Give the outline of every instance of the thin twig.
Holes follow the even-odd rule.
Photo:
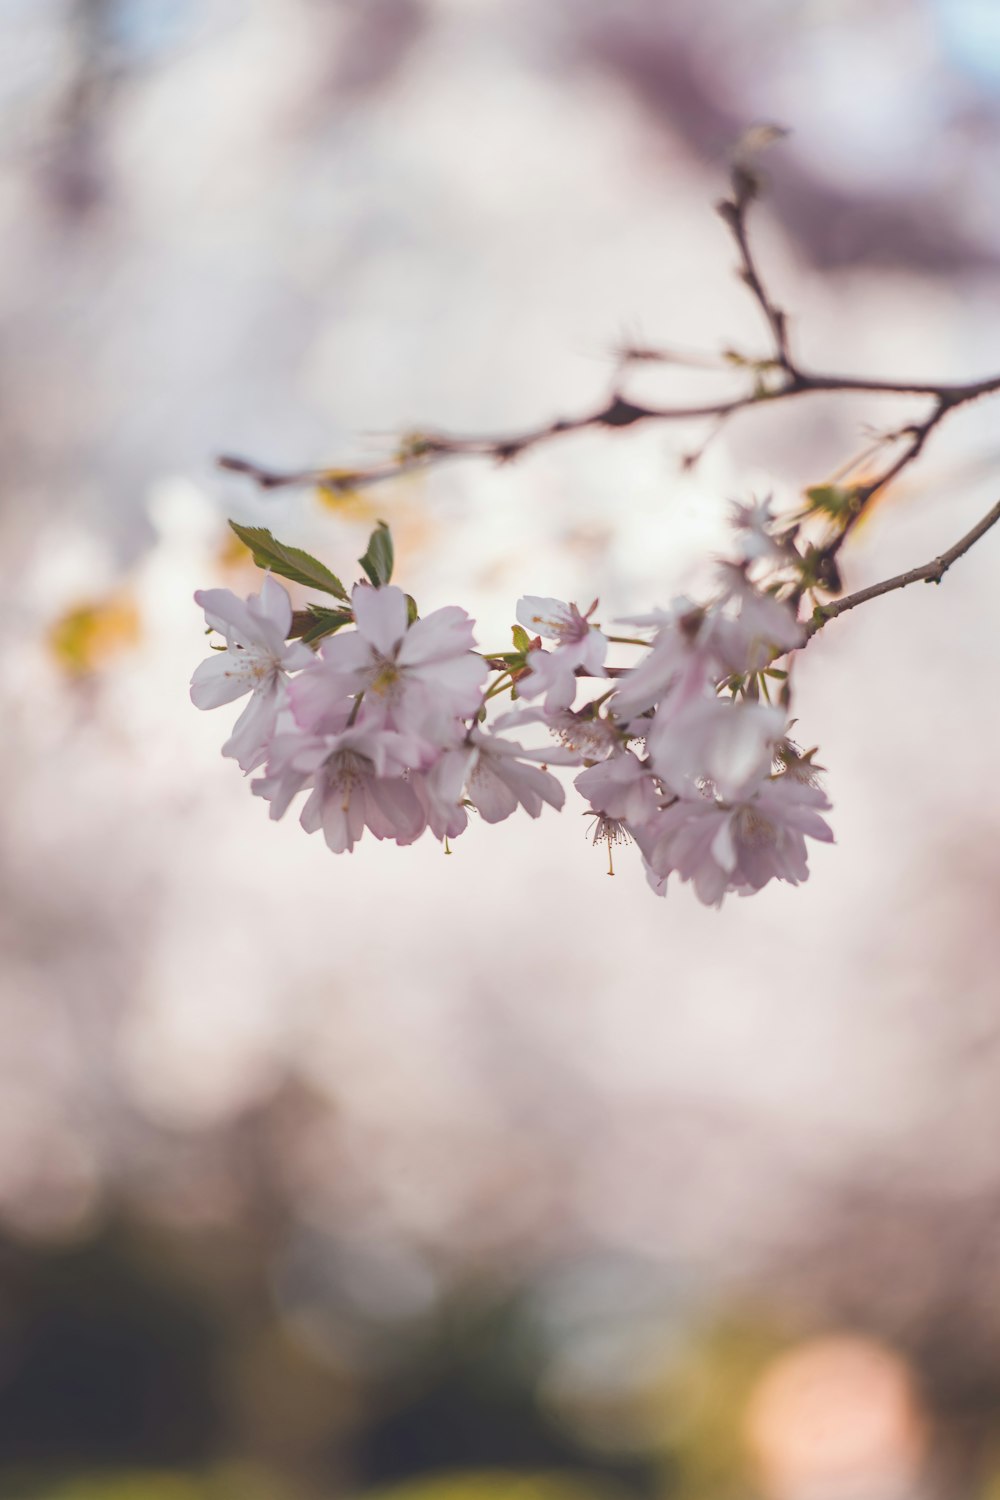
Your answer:
[[[733,235],[741,260],[740,276],[761,308],[772,334],[776,363],[794,380],[798,372],[790,356],[786,314],[773,302],[762,281],[750,246],[747,228],[747,209],[752,197],[744,185],[751,180],[737,170],[733,175],[734,197],[719,201],[716,208]]]
[[[396,458],[367,467],[350,469],[312,468],[286,471],[272,469],[240,456],[220,456],[219,467],[244,474],[267,490],[306,484],[317,485],[334,493],[343,493],[427,468],[450,458],[481,457],[503,464],[554,438],[591,429],[625,428],[649,422],[712,421],[716,431],[733,416],[752,407],[814,394],[853,393],[926,397],[934,402],[930,415],[899,433],[910,440],[900,454],[874,480],[856,488],[852,512],[820,551],[831,588],[836,580],[836,555],[876,495],[918,458],[931,434],[948,413],[967,403],[1000,391],[1000,374],[974,382],[938,383],[887,380],[805,371],[792,359],[785,312],[772,299],[754,258],[746,218],[758,186],[753,174],[737,162],[732,171],[732,195],[716,206],[734,238],[740,259],[740,275],[764,315],[772,337],[774,353],[767,359],[748,362],[755,373],[753,389],[730,399],[700,405],[656,407],[632,401],[617,391],[597,408],[576,416],[560,418],[507,436],[459,436],[431,431],[407,436]],[[625,351],[631,360],[657,358],[657,351],[638,348]]]
[[[246,475],[265,490],[313,483],[334,491],[352,490],[424,469],[449,458],[478,457],[505,463],[550,440],[592,428],[622,428],[652,421],[676,422],[724,419],[752,407],[817,393],[859,393],[930,396],[945,404],[946,411],[1000,390],[1000,375],[977,382],[934,386],[916,382],[871,380],[833,375],[813,375],[799,371],[794,381],[727,400],[698,406],[653,407],[616,396],[595,411],[569,418],[563,418],[507,436],[455,436],[433,431],[420,435],[414,455],[366,468],[349,469],[316,467],[296,470],[276,470],[241,456],[221,455],[216,462],[220,468]],[[879,488],[905,466],[901,464],[874,487]]]
[[[812,637],[832,619],[873,599],[920,581],[938,584],[951,566],[974,546],[986,533],[1000,521],[1000,502],[998,502],[975,526],[950,548],[927,563],[816,608],[812,618],[805,626],[807,639]]]

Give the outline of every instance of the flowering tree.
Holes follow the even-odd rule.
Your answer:
[[[1000,377],[959,385],[881,381],[808,371],[792,353],[785,315],[766,289],[751,249],[746,220],[760,184],[746,159],[733,168],[730,194],[717,207],[736,244],[741,278],[764,316],[772,345],[765,358],[743,361],[749,388],[730,400],[699,406],[656,408],[616,395],[596,411],[502,438],[470,439],[425,433],[409,435],[392,463],[364,470],[278,473],[232,456],[219,461],[269,489],[307,482],[341,492],[461,455],[478,454],[502,463],[565,432],[702,418],[719,425],[744,408],[834,391],[911,395],[930,402],[925,416],[878,438],[862,457],[883,462],[873,478],[856,479],[861,459],[846,464],[837,482],[808,487],[796,510],[776,515],[767,499],[732,506],[730,555],[717,565],[717,589],[708,600],[681,599],[610,624],[596,620],[598,606],[525,595],[517,605],[510,650],[481,651],[466,611],[453,605],[422,616],[414,599],[392,583],[393,549],[389,529],[380,522],[360,563],[364,576],[349,589],[318,559],[276,540],[268,530],[230,523],[266,573],[259,593],[243,601],[225,589],[198,592],[208,626],[226,641],[194,674],[190,695],[200,709],[250,697],[222,751],[257,776],[250,786],[280,819],[298,794],[307,794],[299,819],[308,832],[322,831],[331,851],[350,851],[364,833],[408,845],[427,831],[447,845],[467,827],[470,810],[492,824],[522,808],[535,819],[545,804],[561,809],[566,791],[549,766],[578,766],[574,784],[593,814],[593,842],[606,844],[611,874],[615,844],[637,845],[652,889],[662,896],[671,875],[691,883],[700,901],[719,906],[727,893],[751,894],[775,878],[796,884],[808,876],[806,839],[833,840],[816,754],[791,738],[791,671],[798,654],[827,622],[873,598],[920,581],[935,582],[1000,519],[999,503],[948,550],[923,565],[851,594],[842,592],[840,552],[878,493],[915,461],[948,413],[1000,388]],[[275,574],[334,599],[297,612]],[[670,358],[653,349],[624,349],[623,364]],[[640,653],[633,665],[608,665],[609,645]],[[540,730],[548,737],[541,747],[526,742]]]

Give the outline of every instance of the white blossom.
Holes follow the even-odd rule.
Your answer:
[[[834,834],[819,813],[830,805],[823,791],[786,775],[766,780],[739,801],[728,803],[709,797],[675,802],[649,823],[634,830],[652,881],[663,882],[673,872],[693,885],[698,898],[706,905],[720,905],[727,891],[748,894],[760,889],[774,878],[796,885],[809,876],[805,836],[831,842]]]
[[[244,601],[227,589],[196,591],[195,600],[204,609],[207,625],[225,637],[228,646],[201,663],[192,676],[190,694],[195,707],[206,709],[218,707],[251,693],[250,701],[236,723],[222,753],[236,759],[243,770],[253,769],[262,759],[279,710],[285,700],[287,674],[311,664],[314,656],[307,646],[286,640],[293,619],[288,592],[268,574],[264,578],[259,596],[252,594]]]
[[[524,628],[557,642],[555,651],[533,650],[527,655],[528,672],[518,681],[518,694],[527,700],[545,693],[544,704],[546,712],[571,708],[578,688],[577,670],[590,677],[605,677],[605,662],[608,641],[600,630],[589,623],[589,617],[597,606],[597,600],[584,615],[575,604],[538,596],[523,596],[517,606],[517,619]]]
[[[305,729],[322,730],[345,700],[363,695],[358,722],[403,731],[415,731],[436,742],[459,737],[462,722],[474,716],[480,707],[488,666],[474,651],[473,622],[458,606],[444,607],[409,625],[406,594],[392,585],[378,589],[358,583],[351,594],[357,630],[340,632],[323,641],[319,658],[294,683],[291,697],[296,718]]]

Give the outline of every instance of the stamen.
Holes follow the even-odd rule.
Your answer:
[[[617,844],[630,844],[634,841],[625,824],[620,820],[610,817],[603,813],[593,813],[592,842],[595,848],[599,842],[606,842],[608,849],[608,875],[614,876],[613,859],[613,846]],[[588,827],[587,834],[592,832]]]

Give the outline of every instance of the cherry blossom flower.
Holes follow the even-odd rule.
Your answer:
[[[304,733],[293,724],[291,730],[275,734],[269,744],[264,775],[251,782],[251,791],[269,802],[271,820],[281,820],[297,793],[314,783],[315,775],[330,754],[330,737]]]
[[[574,785],[589,802],[595,812],[631,824],[645,823],[656,816],[660,800],[655,780],[649,768],[630,749],[625,751],[583,771],[575,778]]]
[[[528,654],[528,672],[518,680],[518,696],[529,699],[545,694],[544,705],[546,712],[570,708],[577,692],[577,669],[591,677],[604,677],[607,639],[599,629],[589,623],[589,617],[597,607],[596,599],[584,616],[575,604],[538,596],[523,596],[517,606],[517,620],[525,628],[558,643],[554,651],[535,650]]]
[[[834,835],[818,810],[829,808],[829,801],[820,789],[784,775],[765,781],[741,800],[730,804],[710,798],[678,801],[658,814],[657,819],[633,831],[645,857],[651,882],[656,889],[674,870],[682,881],[690,881],[703,904],[719,906],[728,891],[748,894],[760,889],[774,878],[796,885],[809,876],[805,836],[830,843]]]
[[[716,697],[689,702],[681,712],[672,714],[657,710],[646,732],[646,746],[653,769],[674,794],[689,795],[703,782],[709,781],[718,795],[729,799],[738,797],[746,787],[770,771],[775,747],[787,728],[786,714],[782,709],[757,702],[744,702]]]
[[[358,722],[401,731],[414,731],[437,743],[459,734],[462,722],[474,716],[481,705],[483,687],[489,670],[484,660],[474,653],[473,621],[457,606],[443,607],[409,625],[407,598],[403,591],[393,586],[377,588],[358,583],[351,594],[357,630],[341,632],[323,641],[320,658],[294,682],[291,695],[295,717],[305,729],[322,730],[345,700],[364,694]]]
[[[468,814],[462,799],[463,788],[468,772],[478,753],[470,746],[464,745],[444,752],[430,769],[424,772],[408,772],[407,779],[423,810],[427,825],[437,839],[455,839],[467,828]]]
[[[669,697],[672,710],[678,711],[694,698],[699,698],[712,689],[722,672],[718,642],[719,618],[717,613],[694,604],[690,599],[681,596],[668,609],[630,618],[621,622],[639,628],[658,627],[647,654],[614,695],[611,706],[617,717],[626,722]]]
[[[285,700],[287,674],[311,664],[314,656],[307,646],[286,640],[293,617],[288,592],[268,574],[264,578],[259,596],[252,594],[244,601],[225,588],[197,591],[194,599],[204,609],[207,625],[225,637],[228,646],[199,665],[192,677],[190,691],[192,701],[200,710],[218,707],[251,693],[251,700],[238,719],[222,753],[236,759],[243,771],[253,769],[262,759],[279,710]]]
[[[521,805],[533,819],[539,817],[544,802],[560,810],[565,800],[565,791],[560,782],[541,766],[530,762],[555,762],[562,757],[558,751],[526,749],[516,743],[474,728],[468,739],[476,754],[467,777],[466,796],[487,823],[497,823],[506,819]]]
[[[764,561],[785,563],[794,555],[789,545],[775,534],[778,523],[771,509],[772,501],[770,496],[761,501],[734,502],[730,509],[729,524],[733,532],[733,550],[738,561],[745,563]]]
[[[556,709],[549,713],[543,706],[528,706],[510,711],[497,717],[493,727],[498,730],[534,723],[542,723],[565,749],[573,752],[579,759],[594,760],[602,759],[622,748],[626,737],[615,719],[588,705],[580,710]]]
[[[355,726],[327,739],[323,761],[313,771],[313,788],[300,816],[301,826],[309,833],[322,829],[327,844],[333,853],[350,852],[367,827],[377,839],[392,839],[401,844],[410,844],[423,833],[427,820],[420,800],[403,775],[413,752],[412,742],[394,731],[364,726]]]
[[[608,851],[608,875],[614,876],[613,859],[614,846],[631,844],[635,841],[626,824],[621,820],[607,815],[602,812],[597,812],[588,831],[595,847],[602,842],[606,844]]]
[[[260,594],[241,600],[225,589],[196,594],[210,627],[225,635],[226,648],[195,670],[190,695],[200,708],[251,696],[224,750],[246,770],[264,769],[251,785],[276,820],[304,793],[300,822],[307,832],[321,831],[332,852],[350,852],[365,833],[409,845],[426,831],[447,842],[467,829],[470,808],[492,825],[521,809],[537,819],[546,804],[560,810],[566,794],[549,765],[580,767],[574,786],[591,804],[593,841],[607,844],[610,875],[615,844],[637,842],[651,887],[662,896],[672,874],[692,884],[700,901],[719,906],[727,893],[749,894],[776,878],[795,884],[808,877],[806,838],[832,839],[812,751],[802,752],[788,737],[787,691],[781,708],[756,700],[753,676],[805,638],[791,608],[753,581],[753,569],[775,557],[766,545],[775,523],[766,504],[738,509],[739,561],[721,565],[722,592],[706,606],[684,597],[627,623],[655,632],[642,659],[609,688],[574,710],[580,677],[606,678],[607,638],[576,605],[527,595],[517,605],[519,623],[554,642],[553,650],[531,649],[521,673],[519,654],[489,662],[474,649],[473,622],[463,610],[450,606],[413,620],[411,600],[396,586],[359,583],[351,593],[354,628],[325,636],[317,653],[287,638],[293,615],[287,592],[267,574]],[[542,724],[561,744],[530,749],[500,731]],[[485,725],[490,700],[511,681],[517,696],[543,702],[517,706]],[[365,563],[370,578],[391,568],[391,548],[385,546],[378,569]]]
[[[722,600],[724,604],[738,606],[735,618],[728,634],[728,648],[732,655],[734,671],[754,670],[766,665],[776,655],[801,647],[805,640],[804,627],[797,621],[791,606],[756,587],[747,577],[745,567],[735,563],[724,562],[718,566],[724,589]]]

